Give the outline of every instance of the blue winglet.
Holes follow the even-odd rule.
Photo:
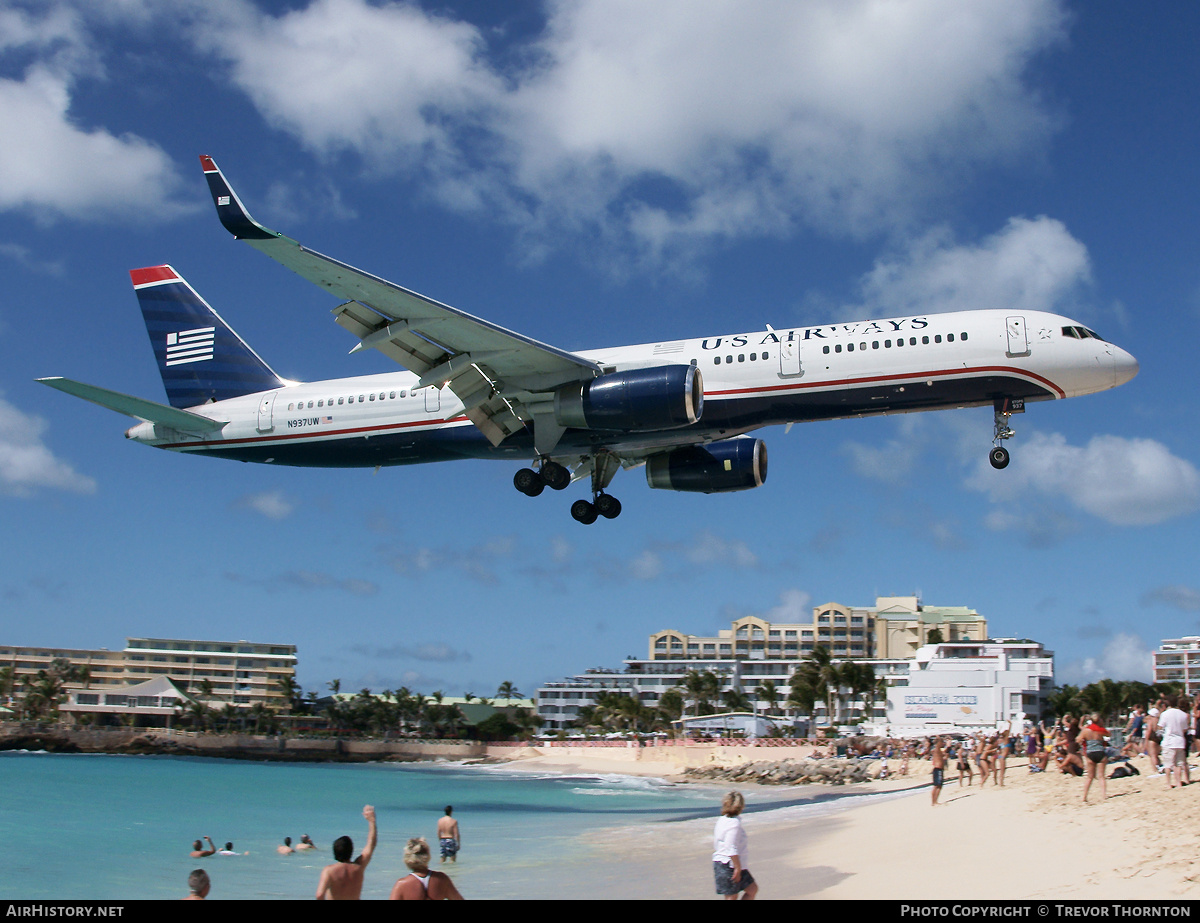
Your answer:
[[[200,161],[222,224],[236,239],[252,240],[273,239],[281,236],[263,227],[251,217],[215,163],[210,155],[200,155]]]

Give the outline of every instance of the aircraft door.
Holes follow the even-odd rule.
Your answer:
[[[272,391],[262,397],[259,404],[257,430],[261,433],[271,432],[274,428],[273,423],[273,405],[278,392]]]
[[[425,389],[425,406],[426,412],[438,412],[440,409],[440,389],[436,387],[429,387]]]
[[[802,366],[800,356],[799,342],[795,340],[784,340],[779,343],[780,375],[786,377],[794,377],[802,375]]]
[[[1030,355],[1030,348],[1025,320],[1023,316],[1010,316],[1006,319],[1007,337],[1007,350],[1006,355],[1010,357],[1026,356]]]

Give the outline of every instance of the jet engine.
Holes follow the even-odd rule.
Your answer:
[[[763,485],[767,475],[767,449],[764,441],[751,437],[737,437],[700,446],[685,447],[648,458],[646,464],[647,483],[651,488],[703,493],[728,492],[754,488]]]
[[[560,387],[555,394],[554,405],[555,419],[560,425],[574,428],[628,432],[644,432],[684,427],[697,422],[701,417],[703,406],[703,380],[700,371],[693,365],[669,365],[610,373],[591,380]]]

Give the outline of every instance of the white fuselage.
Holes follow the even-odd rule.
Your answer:
[[[553,454],[564,457],[607,447],[620,455],[643,455],[675,446],[713,441],[774,424],[991,404],[1001,399],[1048,400],[1099,392],[1130,380],[1139,368],[1132,356],[1068,318],[1046,313],[982,310],[737,334],[578,352],[611,371],[691,363],[698,367],[704,379],[703,417],[692,426],[653,433],[622,434],[568,430]],[[519,433],[494,448],[463,414],[463,405],[448,388],[415,389],[418,375],[400,372],[305,383],[192,408],[193,412],[228,423],[219,431],[196,436],[145,422],[128,431],[129,438],[162,448],[279,464],[349,467],[404,464],[469,457],[529,458],[535,454],[532,438]]]

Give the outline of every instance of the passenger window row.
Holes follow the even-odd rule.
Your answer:
[[[348,403],[362,402],[379,400],[380,401],[404,398],[409,394],[406,388],[405,390],[364,394],[360,394],[356,397],[352,395],[348,397],[336,397],[336,405],[342,405]],[[335,398],[314,400],[310,400],[306,403],[302,401],[289,403],[287,410],[300,410],[318,408],[328,406],[332,408],[335,404]]]
[[[766,350],[760,353],[755,352],[749,353],[749,361],[769,360],[769,354]],[[735,360],[734,355],[728,355],[723,359],[719,356],[714,357],[714,364],[720,365],[723,360],[727,364],[732,364]],[[739,353],[736,358],[736,362],[743,362],[747,361],[747,356],[743,353]]]
[[[907,341],[903,338],[897,338],[894,342],[890,339],[882,340],[882,348],[904,347]],[[908,337],[907,346],[918,346],[918,337]],[[932,343],[939,344],[943,343],[943,335],[937,334],[932,337]],[[931,337],[927,335],[920,337],[921,345],[930,345]],[[881,341],[875,340],[870,343],[870,349],[881,349]],[[858,351],[865,351],[868,347],[867,341],[862,341],[857,345]],[[835,344],[831,350],[835,353],[841,353],[843,349],[843,344]],[[947,334],[944,342],[953,343],[956,339],[956,334]],[[856,348],[856,344],[850,343],[845,346],[846,352],[853,352]],[[965,331],[958,335],[959,340],[964,342],[968,340],[968,335]],[[824,345],[822,354],[829,354],[831,349],[830,345]]]

